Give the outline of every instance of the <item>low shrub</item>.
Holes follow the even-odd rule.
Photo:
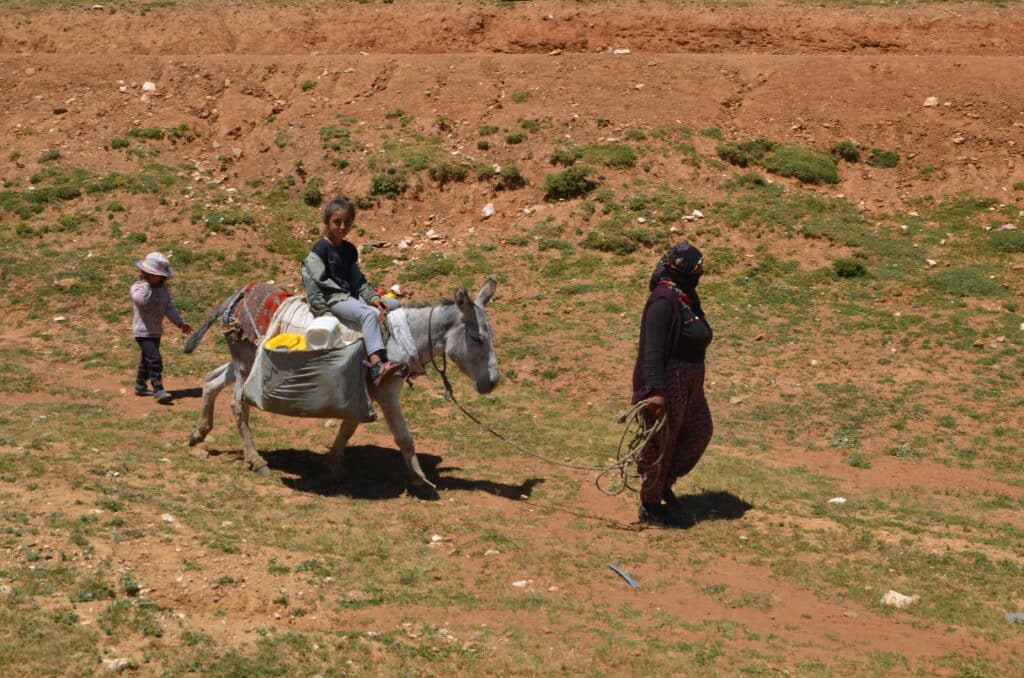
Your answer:
[[[158,127],[147,127],[145,128],[133,128],[127,131],[127,135],[136,138],[152,140],[161,140],[165,138],[165,133],[163,129]]]
[[[839,184],[839,176],[835,161],[830,155],[802,147],[796,146],[784,146],[778,148],[762,163],[766,170],[781,176],[797,178],[801,183],[814,184]]]
[[[583,149],[575,144],[564,144],[554,150],[549,157],[549,162],[553,165],[560,165],[566,167],[570,166],[583,157]]]
[[[1017,230],[1009,230],[1007,231],[994,231],[989,234],[989,247],[996,252],[1011,253],[1024,253],[1024,232]]]
[[[428,175],[442,187],[449,182],[463,182],[467,177],[469,169],[465,164],[456,162],[442,162],[431,166],[428,171]]]
[[[832,271],[835,276],[841,278],[853,278],[866,276],[868,272],[866,268],[862,262],[853,258],[841,258],[836,260],[832,264]]]
[[[836,144],[833,150],[833,154],[845,161],[852,163],[859,162],[860,158],[859,150],[855,142],[847,139]]]
[[[585,157],[592,162],[596,162],[606,166],[618,168],[631,168],[635,166],[637,157],[633,148],[624,144],[610,143],[608,144],[588,144],[583,150]]]
[[[758,164],[766,155],[777,147],[775,143],[762,138],[759,138],[744,142],[730,142],[717,145],[716,152],[719,157],[726,162],[741,167],[746,167],[752,164]]]
[[[545,180],[543,188],[546,200],[552,200],[569,199],[585,195],[597,187],[597,183],[588,178],[594,169],[581,165],[574,165],[559,173],[547,174]]]
[[[403,176],[396,174],[380,174],[372,177],[369,192],[370,196],[376,196],[394,199],[403,193],[407,187],[407,183]]]
[[[303,202],[307,205],[313,207],[319,207],[323,201],[322,189],[324,182],[323,178],[313,177],[307,184],[303,192]]]
[[[514,133],[506,135],[505,140],[507,144],[514,145],[521,143],[525,138],[524,134],[518,133]]]
[[[892,168],[898,165],[899,155],[897,152],[874,148],[871,153],[867,162],[871,166],[879,168]]]

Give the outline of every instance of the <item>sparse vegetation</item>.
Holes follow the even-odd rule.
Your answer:
[[[891,168],[896,167],[899,161],[899,154],[894,151],[890,151],[877,148],[873,148],[869,157],[867,163],[873,167],[882,168]]]
[[[585,195],[597,187],[597,183],[588,178],[593,172],[592,168],[580,165],[573,165],[562,172],[546,175],[543,189],[546,200],[554,200],[569,199]]]

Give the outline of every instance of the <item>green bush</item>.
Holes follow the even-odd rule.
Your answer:
[[[55,149],[45,151],[38,159],[38,163],[46,163],[51,162],[57,160],[61,157],[60,151]]]
[[[630,254],[641,247],[649,247],[661,242],[664,238],[650,229],[642,228],[626,228],[627,221],[619,218],[612,218],[600,223],[597,230],[589,232],[581,243],[584,248],[607,252],[620,255]]]
[[[382,174],[372,177],[369,192],[370,196],[377,196],[394,199],[403,193],[407,187],[407,183],[403,176],[395,174]]]
[[[832,264],[832,269],[834,276],[842,278],[853,278],[866,276],[868,272],[866,268],[862,262],[853,258],[841,258],[836,260]]]
[[[583,157],[583,149],[574,144],[564,144],[554,150],[549,157],[549,160],[552,165],[560,165],[566,167],[570,166]]]
[[[636,141],[642,141],[647,139],[647,135],[641,130],[631,129],[626,131],[624,135],[627,140]]]
[[[1024,232],[1017,230],[1010,230],[1006,231],[994,231],[989,234],[989,245],[991,249],[997,252],[1010,253],[1024,253]]]
[[[517,103],[524,103],[530,99],[531,95],[530,91],[518,91],[512,93],[510,97],[512,102]]]
[[[711,127],[700,131],[701,135],[706,137],[715,139],[719,141],[724,141],[724,136],[720,129],[716,127]]]
[[[764,157],[768,153],[776,148],[777,144],[762,138],[758,138],[749,141],[736,143],[732,142],[716,145],[716,154],[724,161],[740,167],[746,167],[752,164],[758,164]]]
[[[127,135],[136,138],[154,140],[161,140],[165,138],[165,133],[163,129],[158,127],[148,127],[146,128],[135,128],[128,130]]]
[[[130,145],[130,141],[123,137],[116,137],[111,140],[110,145],[111,149],[119,149],[128,148]]]
[[[569,199],[585,195],[597,187],[597,183],[588,178],[594,169],[581,165],[574,165],[559,173],[547,174],[545,180],[543,188],[546,200]]]
[[[541,128],[541,124],[539,120],[534,118],[532,119],[527,119],[519,118],[520,127],[523,129],[530,132],[539,132]]]
[[[521,143],[525,138],[524,134],[518,133],[514,133],[506,135],[505,140],[507,144],[514,145]]]
[[[499,181],[496,187],[501,190],[514,190],[523,187],[526,183],[519,167],[513,164],[503,165],[498,175],[499,175]]]
[[[434,252],[419,262],[411,262],[399,275],[399,281],[404,283],[409,282],[423,282],[451,274],[456,269],[454,260],[440,253]]]
[[[431,166],[428,171],[429,177],[443,187],[446,183],[453,182],[463,182],[467,177],[469,169],[465,164],[454,162],[442,162]]]
[[[608,144],[589,144],[584,147],[584,156],[592,162],[596,162],[606,166],[620,168],[631,168],[635,166],[637,157],[633,148],[624,144],[610,143]]]
[[[303,192],[303,202],[307,205],[313,207],[319,207],[323,202],[322,188],[324,183],[323,179],[319,177],[313,177],[307,184]]]
[[[482,139],[477,141],[477,149],[484,151],[489,150],[490,146],[489,141]]]
[[[316,86],[316,82],[311,80],[307,80],[302,82],[301,87],[302,91],[305,92],[312,90]]]
[[[500,130],[498,127],[491,125],[481,125],[478,131],[480,136],[488,136],[496,133]]]
[[[874,148],[867,162],[871,166],[879,168],[892,168],[898,165],[899,155],[897,152]]]
[[[833,152],[838,158],[851,163],[859,162],[860,158],[859,150],[856,144],[850,140],[845,140],[840,142],[833,148]]]
[[[762,163],[765,169],[781,176],[797,178],[801,183],[814,184],[836,184],[840,181],[835,161],[830,155],[805,148],[796,146],[785,146],[777,148],[771,156]]]

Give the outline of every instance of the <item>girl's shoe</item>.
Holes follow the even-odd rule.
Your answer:
[[[137,396],[150,396],[154,393],[144,386],[140,386],[136,385],[134,389],[134,394]]]
[[[371,363],[368,369],[368,376],[375,386],[379,386],[387,378],[402,368],[401,364],[389,360],[375,363]]]
[[[162,389],[153,392],[153,394],[155,399],[157,403],[161,404],[165,404],[170,403],[173,399],[172,394]]]

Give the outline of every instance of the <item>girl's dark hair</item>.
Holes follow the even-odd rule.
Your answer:
[[[354,220],[356,212],[355,206],[346,196],[337,196],[328,202],[324,207],[322,213],[322,222],[326,225],[335,212],[343,210],[351,214]]]

